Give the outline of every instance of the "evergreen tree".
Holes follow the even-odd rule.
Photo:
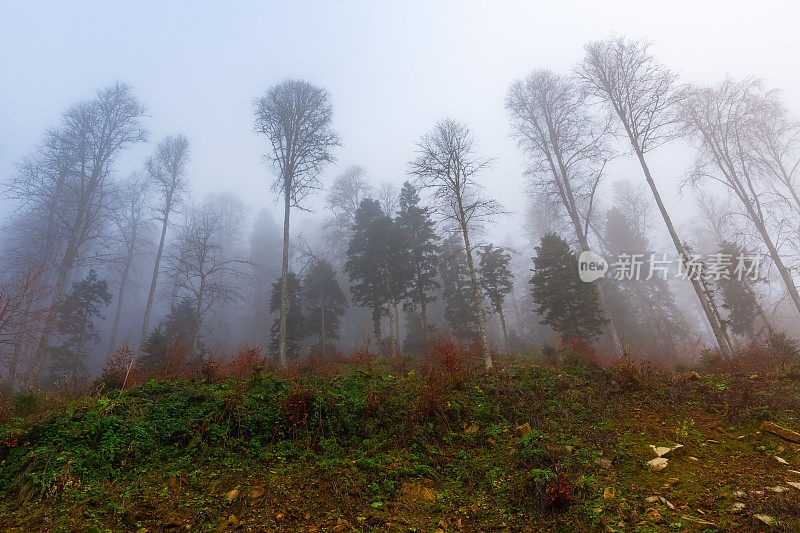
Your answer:
[[[543,237],[540,245],[536,247],[536,255],[533,260],[534,264],[533,275],[530,280],[531,294],[536,306],[535,311],[544,316],[542,323],[549,325],[566,339],[573,338],[593,339],[597,337],[606,319],[600,307],[597,289],[592,283],[582,282],[579,276],[577,257],[564,239],[554,233],[548,233]]]
[[[72,292],[63,301],[58,310],[58,330],[63,339],[63,343],[55,348],[50,367],[50,382],[65,381],[75,383],[88,376],[88,370],[85,362],[92,346],[101,340],[93,322],[97,318],[103,319],[100,309],[109,305],[112,298],[107,282],[99,279],[95,270],[91,269],[85,279],[72,284]]]
[[[473,292],[463,245],[458,234],[454,233],[444,240],[440,249],[439,269],[442,282],[442,294],[445,301],[445,317],[452,332],[455,336],[468,342],[473,341],[479,334],[478,316],[474,304]]]
[[[438,238],[434,231],[434,224],[428,209],[420,206],[420,197],[410,182],[405,182],[399,195],[399,209],[396,223],[405,240],[406,265],[409,270],[406,275],[409,280],[402,295],[406,300],[404,306],[407,310],[418,311],[421,322],[421,330],[426,341],[429,336],[429,329],[427,311],[427,304],[435,299],[434,293],[439,287],[437,280],[437,244]],[[417,317],[417,313],[408,313],[408,318]]]
[[[312,346],[312,350],[316,350],[323,354],[333,349],[332,341],[339,338],[339,331],[340,316],[344,314],[347,304],[346,298],[337,280],[331,263],[325,260],[315,260],[303,281],[304,302],[306,311],[306,327],[309,334],[318,335],[318,345]]]
[[[166,368],[172,348],[179,342],[188,348],[192,346],[196,329],[197,319],[195,301],[189,297],[184,297],[176,304],[172,305],[169,313],[162,323],[155,328],[143,343],[142,352],[139,358],[138,365],[143,371],[148,372]],[[206,350],[203,344],[199,341],[197,352],[189,354],[194,362],[201,361]]]
[[[656,271],[652,276],[644,265],[639,279],[614,283],[605,279],[597,280],[606,284],[609,307],[616,318],[618,331],[628,342],[651,355],[660,354],[662,358],[669,358],[676,353],[679,339],[683,337],[686,327],[667,281]],[[634,213],[624,213],[620,208],[614,207],[607,212],[605,230],[605,246],[610,255],[618,255],[622,253],[638,253],[650,258],[649,243],[642,223],[634,208]]]
[[[503,306],[506,296],[513,290],[513,277],[509,267],[511,255],[502,249],[489,244],[482,247],[479,251],[480,259],[478,272],[481,285],[487,298],[500,319],[503,333],[506,352],[510,354],[510,347]]]
[[[288,359],[298,359],[301,353],[301,342],[307,335],[306,322],[302,310],[302,289],[300,281],[297,275],[290,272],[287,279],[288,299],[288,308],[286,332],[286,354]],[[274,313],[280,310],[281,302],[281,278],[272,284],[272,292],[270,302],[270,312]],[[280,337],[280,319],[276,318],[271,328],[270,354],[278,355]]]
[[[721,245],[719,253],[729,257],[732,263],[728,279],[722,278],[716,281],[717,286],[721,292],[723,301],[722,307],[728,311],[727,322],[733,333],[753,340],[756,336],[756,323],[759,316],[764,316],[752,285],[752,280],[744,275],[751,266],[747,252],[741,247],[734,243],[725,241]],[[737,266],[740,256],[744,261],[744,270],[740,276],[734,271]]]
[[[373,328],[379,347],[383,344],[381,330],[381,318],[393,303],[400,300],[405,284],[405,279],[407,270],[402,252],[404,248],[404,237],[393,220],[383,212],[378,201],[371,199],[363,199],[356,213],[353,233],[348,248],[345,269],[351,281],[351,290],[353,301],[359,305],[372,309]]]

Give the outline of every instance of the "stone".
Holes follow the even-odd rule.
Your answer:
[[[733,513],[738,513],[744,510],[745,506],[745,504],[740,502],[736,502],[732,504],[730,511]]]
[[[526,423],[517,427],[516,426],[515,433],[516,431],[516,436],[522,439],[524,438],[531,433],[532,430],[530,424],[526,422]]]
[[[800,490],[800,483],[796,482],[788,481],[787,484],[796,489]]]
[[[644,512],[649,520],[654,523],[661,523],[663,519],[660,513],[654,508],[649,508]]]
[[[800,471],[791,469],[788,469],[787,472],[792,474],[800,476]]]
[[[688,459],[694,461],[694,462],[698,462],[700,461],[699,458],[693,456],[689,456]]]
[[[600,507],[597,507],[593,509],[594,514],[601,514],[603,511],[604,510]]]
[[[668,508],[671,510],[674,510],[675,508],[674,504],[673,504],[663,497],[659,497],[660,501]]]
[[[747,497],[747,493],[746,492],[741,490],[738,490],[733,492],[733,496],[737,498],[743,498]]]
[[[416,502],[431,503],[436,501],[436,494],[434,490],[428,486],[428,480],[424,480],[423,482],[412,482],[408,481],[403,483],[400,490],[402,496],[409,502]]]
[[[230,491],[226,494],[226,498],[228,502],[231,502],[237,498],[240,492],[238,488],[238,486]]]
[[[658,457],[669,457],[673,455],[679,449],[683,448],[683,444],[677,444],[672,447],[661,447],[653,445],[650,446],[657,458]]]
[[[664,470],[668,465],[668,459],[662,457],[658,457],[647,462],[649,466],[649,470],[653,472],[658,472]]]
[[[609,500],[614,499],[615,495],[615,489],[612,487],[607,487],[604,491],[603,496],[604,500]]]
[[[465,429],[465,433],[469,435],[473,435],[477,433],[479,429],[480,428],[476,425],[470,425]]]
[[[779,486],[772,487],[768,489],[771,491],[779,494],[788,490],[788,488],[783,486],[777,485]]]
[[[776,525],[776,521],[772,516],[763,514],[754,514],[753,517],[754,518],[759,521],[768,526],[771,526]]]
[[[605,458],[599,457],[595,459],[594,463],[599,467],[605,469],[610,469],[612,465],[611,461]]]
[[[687,376],[687,380],[693,381],[700,380],[701,378],[700,374],[695,371],[691,371]]]
[[[775,457],[774,455],[775,460],[781,464],[783,464],[785,465],[789,463],[783,458],[776,455]]]
[[[650,496],[644,499],[649,503],[654,503],[658,501],[660,497],[658,496]]]
[[[793,442],[800,443],[800,433],[797,432],[790,429],[771,422],[765,422],[761,424],[760,430],[776,435]]]

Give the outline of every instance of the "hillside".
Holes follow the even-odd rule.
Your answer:
[[[427,371],[408,361],[364,360],[358,363],[332,363],[281,374],[258,370],[245,379],[151,380],[123,393],[106,387],[66,403],[32,395],[19,395],[4,406],[6,420],[0,428],[0,528],[5,531],[510,531],[799,531],[800,525],[800,445],[759,429],[765,421],[800,430],[800,379],[795,375],[732,375],[659,371],[624,360],[606,369],[590,365],[582,357],[567,353],[500,360],[492,372],[475,370],[452,356]],[[667,459],[648,465],[661,452]]]

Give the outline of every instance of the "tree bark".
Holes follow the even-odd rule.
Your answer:
[[[490,369],[493,367],[487,340],[485,317],[483,310],[480,288],[477,280],[467,228],[464,219],[464,214],[462,209],[461,214],[462,221],[461,226],[470,277],[473,293],[474,303],[478,319],[480,340],[486,369]]]
[[[643,152],[634,138],[624,118],[620,115],[629,137],[632,146],[637,156],[644,174],[669,233],[681,261],[685,266],[688,256],[678,236],[652,177],[648,166],[645,161]],[[716,339],[719,349],[727,356],[731,355],[724,336],[721,330],[721,326],[713,314],[708,300],[711,296],[706,295],[700,286],[699,281],[693,276],[689,276],[693,287]]]
[[[141,356],[144,344],[147,338],[150,316],[155,293],[161,260],[163,252],[171,207],[172,200],[171,195],[166,198],[164,215],[159,244],[156,255],[152,277],[146,305],[139,345],[137,352],[137,357]]]
[[[126,284],[130,268],[133,258],[134,249],[132,245],[128,251],[120,282],[117,305],[111,334],[109,344],[108,353],[109,357],[114,351],[123,302]],[[132,237],[132,243],[135,243],[135,231]]]
[[[290,200],[290,188],[285,186],[284,201],[284,206],[285,210],[284,217],[283,240],[282,263],[281,290],[281,297],[279,331],[279,346],[278,357],[280,366],[286,369],[287,365],[286,349],[287,333],[288,297],[288,278],[289,244]]]
[[[502,328],[503,333],[506,352],[507,355],[511,355],[510,347],[508,337],[505,318],[502,306],[498,307],[498,312]]]

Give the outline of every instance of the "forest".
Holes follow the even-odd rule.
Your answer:
[[[179,130],[159,138],[149,132],[150,111],[133,86],[113,80],[62,111],[1,183],[5,211],[0,224],[0,526],[9,531],[154,531],[203,530],[298,531],[537,531],[799,530],[800,526],[800,293],[800,122],[778,91],[756,77],[726,77],[706,86],[684,79],[653,53],[651,42],[616,35],[587,43],[568,71],[537,68],[509,83],[502,103],[510,139],[525,162],[516,193],[526,199],[520,239],[502,239],[513,211],[501,203],[487,174],[498,160],[482,148],[481,132],[457,118],[431,118],[393,178],[382,181],[355,163],[332,175],[342,145],[332,93],[309,80],[288,77],[252,96],[249,119],[263,155],[263,182],[276,204],[255,208],[220,180],[219,193],[193,194],[193,139]],[[680,176],[659,175],[653,162],[679,143],[691,150],[692,166]],[[667,188],[679,190],[692,222],[677,225],[662,196]],[[149,155],[131,166],[129,152],[144,147]],[[633,171],[615,174],[608,167],[621,160]]]

